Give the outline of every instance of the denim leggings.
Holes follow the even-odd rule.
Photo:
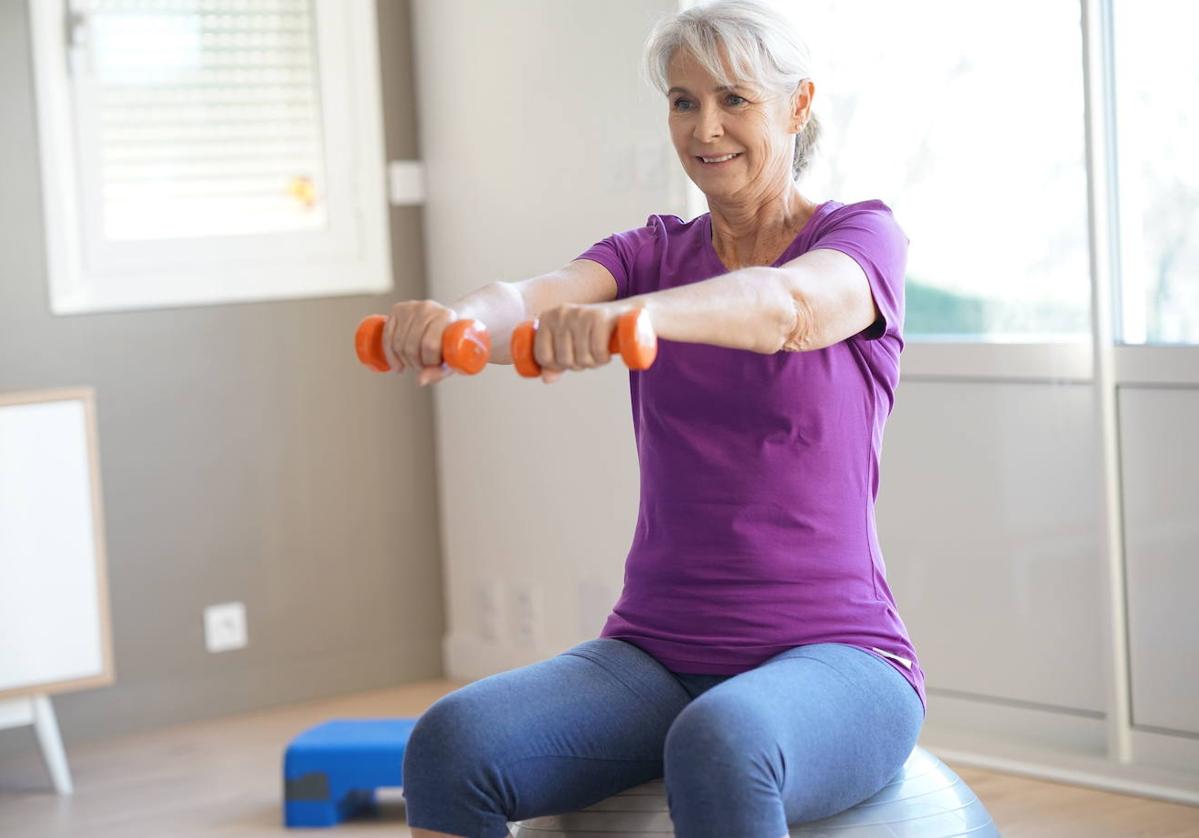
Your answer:
[[[407,745],[403,770],[408,826],[473,838],[504,838],[509,822],[579,810],[634,786],[664,777],[671,817],[677,838],[783,838],[789,823],[819,819],[841,812],[875,794],[898,772],[915,745],[925,715],[919,697],[904,677],[882,658],[845,644],[825,643],[790,648],[749,671],[731,676],[674,673],[636,645],[609,637],[586,641],[548,660],[481,679],[441,698],[420,718]]]

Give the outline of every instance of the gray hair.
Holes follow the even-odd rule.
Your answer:
[[[663,94],[668,90],[667,72],[670,60],[678,48],[685,48],[720,84],[732,86],[736,81],[750,81],[784,95],[795,95],[801,81],[812,77],[812,59],[808,47],[790,21],[776,9],[759,0],[717,0],[695,6],[662,20],[656,25],[645,46],[644,69],[651,83]],[[797,136],[793,160],[793,177],[797,179],[810,163],[816,151],[821,132],[821,126],[814,111]],[[734,78],[729,79],[720,57],[721,46],[725,50]]]

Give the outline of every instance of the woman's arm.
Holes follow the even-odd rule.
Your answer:
[[[492,342],[491,363],[511,364],[510,343],[511,333],[521,322],[539,317],[543,312],[568,304],[592,304],[615,300],[617,290],[616,281],[606,267],[589,260],[576,260],[557,270],[518,282],[496,281],[463,297],[449,306],[460,318],[478,319],[487,326]]]
[[[629,298],[611,305],[626,307],[644,306],[648,311],[656,334],[663,339],[716,345],[770,354],[780,351],[808,351],[828,347],[868,328],[878,315],[866,275],[855,259],[838,251],[817,248],[779,267],[746,267],[715,278],[666,290]]]
[[[593,305],[563,304],[542,312],[533,352],[547,382],[555,381],[565,370],[580,370],[605,365],[610,359],[607,342],[621,314],[633,308],[646,308],[656,335],[665,340],[708,344],[771,354],[780,351],[808,351],[827,347],[865,330],[879,317],[865,272],[851,256],[829,249],[815,249],[780,267],[749,267],[683,286]]]

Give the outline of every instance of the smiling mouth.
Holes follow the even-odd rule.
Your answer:
[[[704,164],[710,166],[716,166],[730,161],[742,155],[740,153],[734,153],[715,157],[708,157],[698,156],[695,158],[699,160]]]

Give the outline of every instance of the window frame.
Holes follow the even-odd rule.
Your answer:
[[[50,311],[56,315],[272,300],[385,293],[393,289],[391,266],[376,9],[373,0],[312,0],[317,40],[322,129],[327,188],[328,223],[322,230],[121,242],[103,241],[97,234],[97,207],[88,205],[85,177],[97,163],[80,137],[71,66],[71,0],[28,0],[37,111]]]

